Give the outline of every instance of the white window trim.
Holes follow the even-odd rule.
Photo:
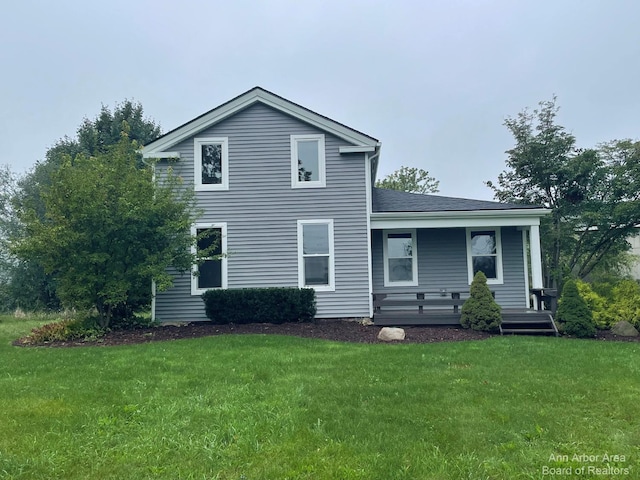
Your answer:
[[[291,135],[290,139],[291,143],[291,176],[292,188],[322,188],[326,187],[326,172],[325,149],[325,138],[324,134],[315,134],[311,135]],[[297,151],[298,141],[309,141],[314,140],[318,142],[318,158],[319,180],[306,182],[298,180],[298,156]]]
[[[395,229],[391,230],[383,230],[383,251],[384,273],[384,287],[403,286],[418,286],[418,259],[417,236],[416,229],[406,229],[398,230]],[[390,280],[388,258],[388,234],[399,234],[410,234],[412,242],[412,271],[413,277],[411,281],[401,281],[395,282]]]
[[[201,138],[194,138],[194,187],[196,191],[224,191],[229,190],[229,173],[228,150],[228,137],[211,137]],[[202,184],[202,146],[210,144],[221,144],[222,183],[218,184]]]
[[[334,243],[334,224],[332,219],[316,219],[312,220],[297,220],[298,264],[298,284],[299,288],[312,288],[316,291],[335,291],[335,266]],[[324,224],[328,226],[329,250],[329,285],[305,285],[303,242],[303,226],[308,224]]]
[[[466,231],[467,258],[468,274],[468,281],[471,285],[474,276],[471,246],[471,236],[472,232],[486,231],[490,232],[494,232],[496,240],[496,272],[497,278],[493,279],[487,279],[487,284],[503,284],[504,282],[503,272],[502,251],[501,228],[491,228],[480,227],[476,228],[467,228]]]
[[[221,229],[221,251],[223,256],[221,260],[221,274],[222,286],[215,288],[199,288],[197,275],[198,271],[198,265],[196,264],[192,265],[191,286],[191,295],[201,295],[208,290],[215,289],[228,289],[227,253],[227,223],[197,223],[191,226],[191,233],[193,236],[197,235],[197,230],[201,229],[216,228]],[[192,254],[197,254],[197,245],[192,245]]]

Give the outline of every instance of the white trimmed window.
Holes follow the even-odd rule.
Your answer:
[[[384,286],[418,286],[417,248],[416,231],[414,230],[396,231],[385,231],[383,235],[384,280]]]
[[[335,291],[334,256],[334,239],[333,220],[299,220],[297,223],[298,257],[299,288],[313,288],[318,291]]]
[[[191,280],[191,291],[192,295],[200,295],[210,289],[223,289],[227,288],[227,258],[224,256],[221,258],[205,258],[203,262],[193,266],[193,274]],[[227,254],[227,227],[226,223],[198,223],[192,227],[192,235],[198,236],[197,246],[194,247],[194,253],[199,253],[209,249],[210,257]]]
[[[228,190],[228,139],[224,137],[217,138],[194,138],[194,180],[195,190],[201,191],[222,190]]]
[[[325,171],[325,138],[323,134],[316,135],[291,135],[291,164],[292,188],[321,188],[326,186]]]
[[[467,253],[468,275],[469,283],[471,283],[475,275],[478,271],[482,271],[487,278],[487,283],[492,284],[503,284],[503,278],[502,256],[501,237],[501,232],[499,228],[497,229],[467,229]]]

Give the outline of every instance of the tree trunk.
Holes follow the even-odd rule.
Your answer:
[[[109,326],[112,315],[112,305],[105,305],[101,302],[99,302],[95,305],[99,315],[98,323],[101,328],[106,328]]]

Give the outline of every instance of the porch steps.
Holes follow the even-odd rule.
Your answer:
[[[500,327],[500,332],[502,335],[507,334],[523,334],[534,335],[542,334],[546,335],[551,334],[558,336],[559,334],[551,313],[539,311],[531,311],[522,313],[510,312],[504,312],[503,315],[502,325]]]

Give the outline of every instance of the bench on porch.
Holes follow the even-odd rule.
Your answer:
[[[460,308],[469,296],[469,290],[457,290],[440,289],[436,290],[427,290],[419,292],[387,293],[373,293],[374,315],[374,323],[378,325],[405,325],[409,324],[420,325],[460,325]]]

